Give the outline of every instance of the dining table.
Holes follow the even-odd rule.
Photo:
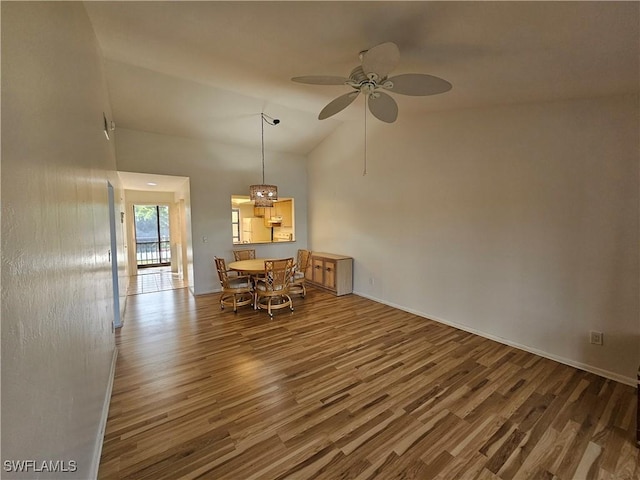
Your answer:
[[[257,258],[255,259],[241,260],[228,263],[228,269],[240,272],[244,272],[255,275],[256,274],[263,273],[265,268],[264,263],[269,258]]]

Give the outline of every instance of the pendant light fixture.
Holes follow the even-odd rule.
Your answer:
[[[262,153],[262,184],[252,185],[250,187],[250,200],[254,201],[254,205],[257,207],[273,207],[273,201],[278,199],[277,186],[265,184],[265,177],[264,172],[265,168],[264,141],[264,123],[275,126],[279,124],[281,120],[272,118],[261,112],[261,131]]]

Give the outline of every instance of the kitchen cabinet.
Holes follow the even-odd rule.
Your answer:
[[[275,208],[271,207],[254,207],[254,216],[257,217],[262,218],[263,224],[265,227],[270,228],[274,225],[269,221],[274,214]]]
[[[291,199],[287,200],[284,200],[274,203],[274,215],[282,218],[281,227],[287,227],[289,228],[293,226],[293,203]]]
[[[267,210],[270,211],[270,208],[262,207],[254,207],[254,216],[257,217],[265,217],[265,214]],[[267,214],[270,216],[270,213]]]
[[[289,228],[293,227],[293,201],[290,199],[274,202],[273,207],[254,207],[254,216],[263,218],[264,227],[280,226]],[[273,222],[273,217],[281,217],[281,222]]]
[[[311,268],[307,269],[306,280],[315,286],[329,290],[338,296],[352,293],[353,287],[353,258],[345,256],[328,253],[322,253],[312,252],[311,257]]]
[[[265,207],[264,210],[265,210],[265,214],[263,218],[264,226],[268,228],[272,228],[274,225],[270,222],[271,218],[273,215],[273,208]]]

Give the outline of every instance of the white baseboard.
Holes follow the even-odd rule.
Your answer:
[[[220,293],[222,290],[221,286],[212,290],[203,291],[196,294],[192,292],[193,295],[196,296],[207,295],[216,293]]]
[[[108,382],[103,405],[102,413],[99,426],[99,429],[96,440],[96,445],[89,478],[92,479],[97,479],[100,463],[102,449],[108,416],[110,403],[115,375],[115,373],[118,351],[117,346],[114,349]]]
[[[596,367],[553,354],[500,337],[481,331],[472,328],[468,326],[449,321],[429,315],[419,311],[376,298],[370,295],[363,293],[354,291],[353,293],[363,297],[424,318],[431,320],[486,338],[539,356],[585,371],[631,386],[637,386],[637,379],[632,377],[628,377]]]

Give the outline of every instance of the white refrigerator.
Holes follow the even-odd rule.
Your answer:
[[[243,218],[242,223],[242,235],[241,239],[242,243],[248,243],[267,242],[271,241],[271,228],[264,227],[264,222],[262,218],[255,218]]]

